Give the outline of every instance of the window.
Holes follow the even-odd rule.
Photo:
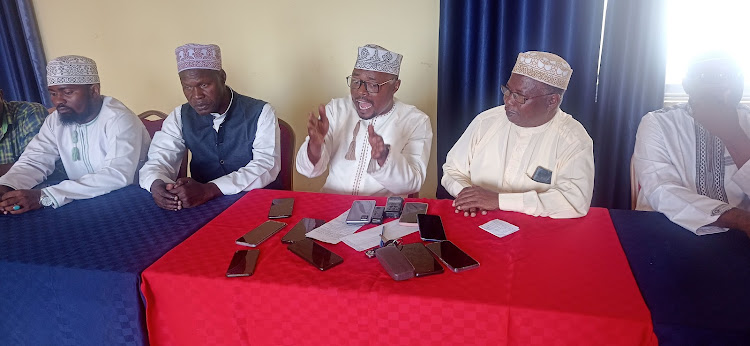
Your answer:
[[[748,75],[750,71],[750,29],[748,13],[750,13],[750,0],[667,0],[667,63],[665,97],[665,103],[686,101],[687,97],[681,84],[691,58],[702,52],[713,50],[724,50],[733,56],[741,66],[745,75],[745,85],[743,102],[750,102],[750,79]]]

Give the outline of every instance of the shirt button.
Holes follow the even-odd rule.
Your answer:
[[[224,164],[224,160],[220,160],[220,164],[223,165]]]

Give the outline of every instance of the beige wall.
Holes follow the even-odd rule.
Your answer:
[[[333,98],[349,95],[344,77],[351,73],[358,45],[376,43],[404,55],[401,71],[402,85],[397,95],[402,101],[415,105],[430,116],[435,131],[436,113],[439,0],[383,0],[379,1],[339,0],[298,1],[284,0],[161,1],[137,0],[119,1],[97,0],[33,0],[47,59],[69,54],[86,55],[97,62],[104,94],[116,97],[137,113],[150,109],[168,112],[185,101],[179,86],[173,50],[177,46],[189,42],[218,44],[222,50],[224,68],[228,75],[228,84],[241,93],[268,101],[276,108],[278,116],[291,124],[295,131],[299,148],[306,135],[306,113]],[[421,197],[434,197],[437,181],[434,139],[426,182],[421,191]],[[312,180],[295,173],[294,184],[296,190],[318,191],[325,179]]]

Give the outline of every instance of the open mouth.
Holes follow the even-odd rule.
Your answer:
[[[373,107],[373,104],[370,102],[363,100],[357,100],[356,102],[360,110],[367,110]]]

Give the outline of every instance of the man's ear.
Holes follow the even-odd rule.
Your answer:
[[[96,83],[98,84],[92,84],[90,87],[90,92],[91,96],[100,96],[100,84]]]
[[[550,110],[559,107],[561,102],[561,96],[562,95],[554,93],[556,94],[549,95],[551,96],[548,100],[548,107]]]
[[[691,94],[692,90],[693,84],[688,78],[684,78],[682,82],[682,87],[686,94]]]
[[[401,81],[402,80],[398,79],[394,82],[394,94],[400,87]]]
[[[227,77],[225,72],[222,68],[219,72],[219,77],[222,84],[226,84],[226,81]]]

